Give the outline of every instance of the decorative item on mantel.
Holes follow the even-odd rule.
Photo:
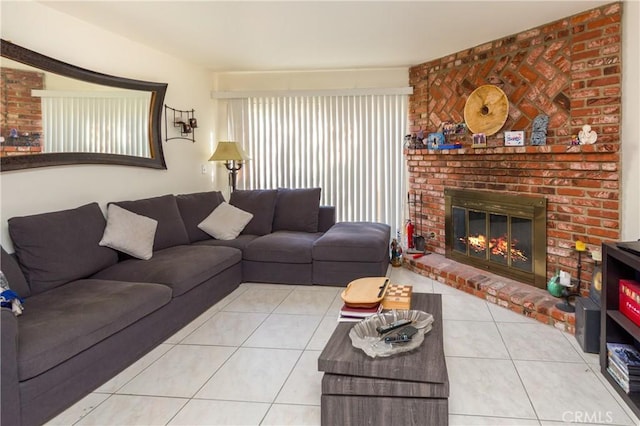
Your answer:
[[[197,120],[194,115],[195,110],[178,110],[165,105],[165,141],[176,139],[182,139],[189,140],[195,143],[194,129],[198,127]],[[172,122],[174,127],[179,128],[180,136],[168,137],[168,121]],[[169,118],[170,114],[172,118]]]
[[[544,114],[540,114],[533,120],[531,139],[531,145],[537,146],[546,145],[546,141],[548,125],[549,121],[549,116]]]
[[[461,142],[465,137],[467,133],[467,127],[464,122],[458,123],[454,123],[450,121],[446,121],[441,124],[439,129],[444,135],[446,142],[446,144],[451,145]]]
[[[409,134],[404,137],[405,147],[409,149],[421,149],[425,148],[424,140],[423,135],[423,131],[421,130],[416,134],[412,134],[414,135]]]
[[[472,137],[472,148],[485,148],[487,147],[486,136],[484,133],[474,133]]]
[[[505,146],[524,146],[524,131],[504,131],[504,140]]]
[[[591,129],[591,125],[585,124],[582,128],[582,129],[578,134],[578,138],[580,142],[581,145],[588,144],[593,144],[596,142],[597,138],[597,133]]]

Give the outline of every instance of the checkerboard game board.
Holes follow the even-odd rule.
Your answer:
[[[382,301],[383,309],[410,309],[412,290],[412,286],[408,285],[390,284],[387,289],[384,299]]]

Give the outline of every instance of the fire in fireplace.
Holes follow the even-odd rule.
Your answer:
[[[447,257],[543,288],[546,282],[546,200],[542,198],[517,196],[481,191],[445,189],[445,232]]]

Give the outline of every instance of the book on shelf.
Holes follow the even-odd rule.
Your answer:
[[[619,279],[619,311],[637,325],[640,325],[640,285],[637,281],[624,279]]]
[[[374,307],[368,308],[356,308],[345,305],[340,309],[338,320],[340,322],[357,322],[362,320],[373,315],[380,313],[383,309],[382,304],[379,304]]]
[[[608,357],[608,367],[615,371],[621,378],[628,382],[640,385],[640,376],[626,373],[623,368],[619,363],[619,361],[614,358]]]
[[[607,368],[607,372],[613,377],[616,382],[622,389],[627,394],[640,391],[640,382],[631,381],[622,374],[620,372],[611,362]]]
[[[640,353],[633,345],[618,343],[607,343],[608,357],[610,361],[615,363],[622,371],[626,375],[640,376]]]
[[[411,285],[390,284],[387,289],[384,297],[381,303],[382,303],[383,309],[388,310],[392,309],[405,310],[409,310],[411,305],[412,287]]]

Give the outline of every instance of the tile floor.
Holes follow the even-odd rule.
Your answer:
[[[314,425],[320,424],[320,374],[317,370],[317,358],[337,323],[336,318],[341,302],[338,288],[257,284],[246,283],[136,363],[51,421],[50,425]],[[527,425],[550,426],[571,422],[580,423],[626,425],[640,424],[599,373],[598,356],[583,353],[572,336],[401,268],[390,268],[391,281],[413,285],[416,292],[443,293],[444,343],[451,388],[449,403],[450,425]]]

